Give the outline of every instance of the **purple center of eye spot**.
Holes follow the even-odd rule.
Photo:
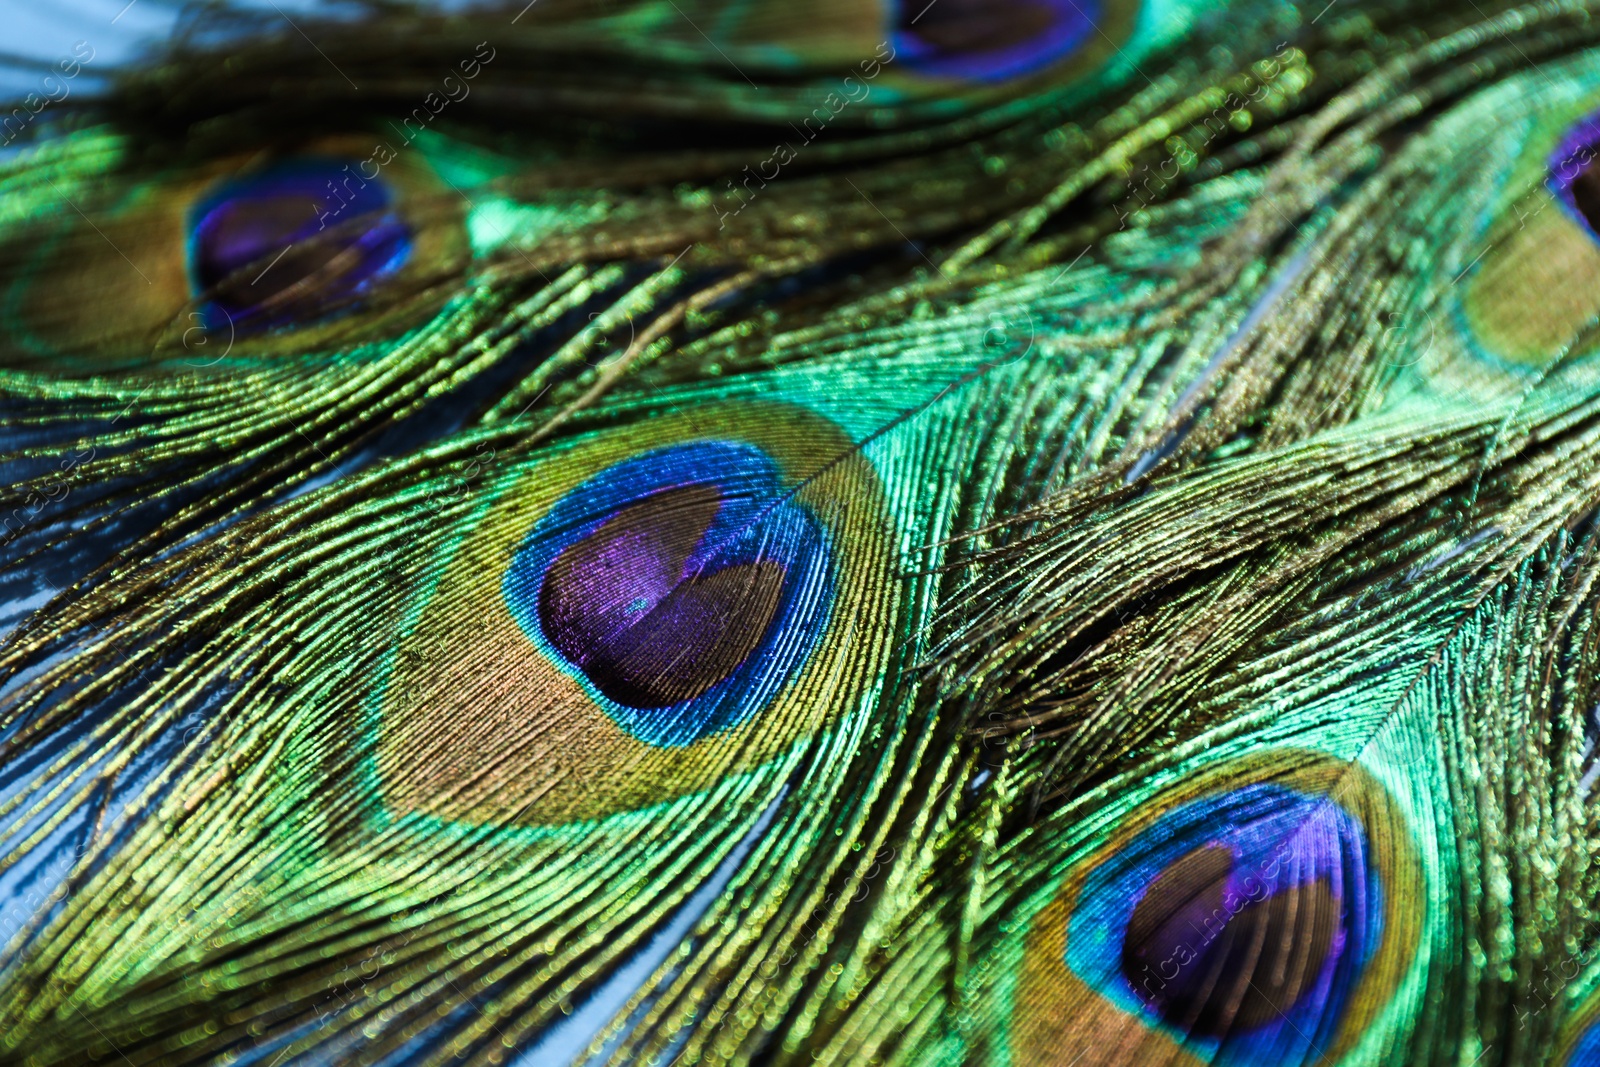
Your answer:
[[[1584,119],[1569,130],[1548,161],[1548,186],[1560,203],[1583,223],[1596,238],[1600,240],[1600,114]]]
[[[364,179],[349,165],[330,160],[309,159],[280,162],[264,170],[225,182],[194,209],[190,237],[190,276],[210,326],[259,329],[318,319],[346,304],[404,265],[412,245],[410,229],[390,209],[390,193],[380,178]]]
[[[1326,876],[1268,889],[1258,880],[1247,890],[1236,875],[1233,851],[1215,844],[1193,850],[1167,866],[1149,887],[1132,913],[1122,945],[1121,968],[1135,994],[1172,1026],[1195,1036],[1221,1038],[1236,1030],[1255,1030],[1280,1018],[1315,988],[1330,958],[1341,944],[1340,905]]]
[[[662,708],[695,699],[732,675],[762,642],[778,612],[787,571],[780,562],[763,560],[692,569],[685,566],[715,520],[721,502],[714,486],[698,485],[661,491],[623,510],[555,558],[545,575],[537,607],[546,637],[568,660],[581,668],[599,690],[619,704],[640,709]]]
[[[1250,783],[1200,795],[1160,814],[1090,869],[1067,924],[1063,961],[1084,981],[1158,1031],[1204,1052],[1200,1057],[1223,1067],[1285,1067],[1319,1060],[1344,1025],[1361,981],[1385,937],[1385,887],[1361,819],[1329,796],[1268,783]]]
[[[893,43],[902,62],[923,75],[979,82],[998,82],[1037,72],[1077,51],[1094,32],[1101,5],[1095,0],[935,0],[900,0]]]
[[[645,744],[668,747],[687,745],[745,722],[770,705],[825,633],[835,587],[828,530],[785,482],[772,458],[759,447],[737,441],[692,441],[640,453],[604,469],[565,492],[535,524],[513,557],[500,586],[503,600],[525,635],[536,642],[556,667],[576,679],[611,721]]]

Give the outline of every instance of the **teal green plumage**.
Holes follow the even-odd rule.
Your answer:
[[[1596,1052],[1594,511],[1600,491],[1600,402],[1592,353],[1600,248],[1583,175],[1600,138],[1600,43],[1585,4],[1304,11],[1269,5],[1068,8],[951,5],[920,32],[897,7],[616,1],[447,18],[386,9],[367,23],[309,22],[326,64],[276,29],[231,44],[223,65],[195,37],[62,125],[4,174],[3,394],[15,418],[5,571],[19,584],[44,560],[73,572],[0,646],[1,873],[23,888],[0,961],[0,1063],[538,1063],[583,1018],[581,1063],[1584,1064]],[[319,190],[447,75],[473,89],[337,201]],[[274,254],[302,276],[260,297]]]

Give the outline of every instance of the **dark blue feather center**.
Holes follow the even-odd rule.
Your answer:
[[[381,178],[364,179],[353,165],[327,159],[301,159],[280,162],[253,174],[226,181],[192,210],[189,256],[191,283],[210,328],[250,331],[315,321],[343,308],[404,265],[412,250],[412,232],[392,209],[392,195]]]
[[[1095,33],[1101,10],[1096,0],[900,0],[893,43],[897,61],[926,76],[985,83],[1004,81],[1043,70],[1077,52]]]
[[[772,460],[753,445],[728,442],[699,442],[651,452],[617,464],[572,489],[536,526],[508,569],[501,592],[523,631],[584,683],[613,720],[643,742],[658,745],[683,745],[738,724],[765,706],[806,658],[823,628],[833,592],[826,535],[810,511],[787,494]]]

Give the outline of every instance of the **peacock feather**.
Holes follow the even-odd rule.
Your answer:
[[[265,19],[212,7],[103,95],[60,110],[0,177],[0,393],[8,523],[0,571],[21,620],[0,643],[0,890],[11,898],[0,961],[0,1063],[479,1064],[1512,1065],[1600,1063],[1600,883],[1595,875],[1600,593],[1600,24],[1588,2],[1297,6],[1276,2],[586,0],[445,12],[376,1],[352,18]]]

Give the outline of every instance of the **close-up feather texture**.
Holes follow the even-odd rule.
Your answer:
[[[0,469],[0,1065],[911,1065],[1244,1067],[1600,1065],[1600,108],[1600,2],[1475,0],[594,0],[133,3],[62,16],[68,51],[0,50]],[[143,36],[111,48],[124,16]]]

